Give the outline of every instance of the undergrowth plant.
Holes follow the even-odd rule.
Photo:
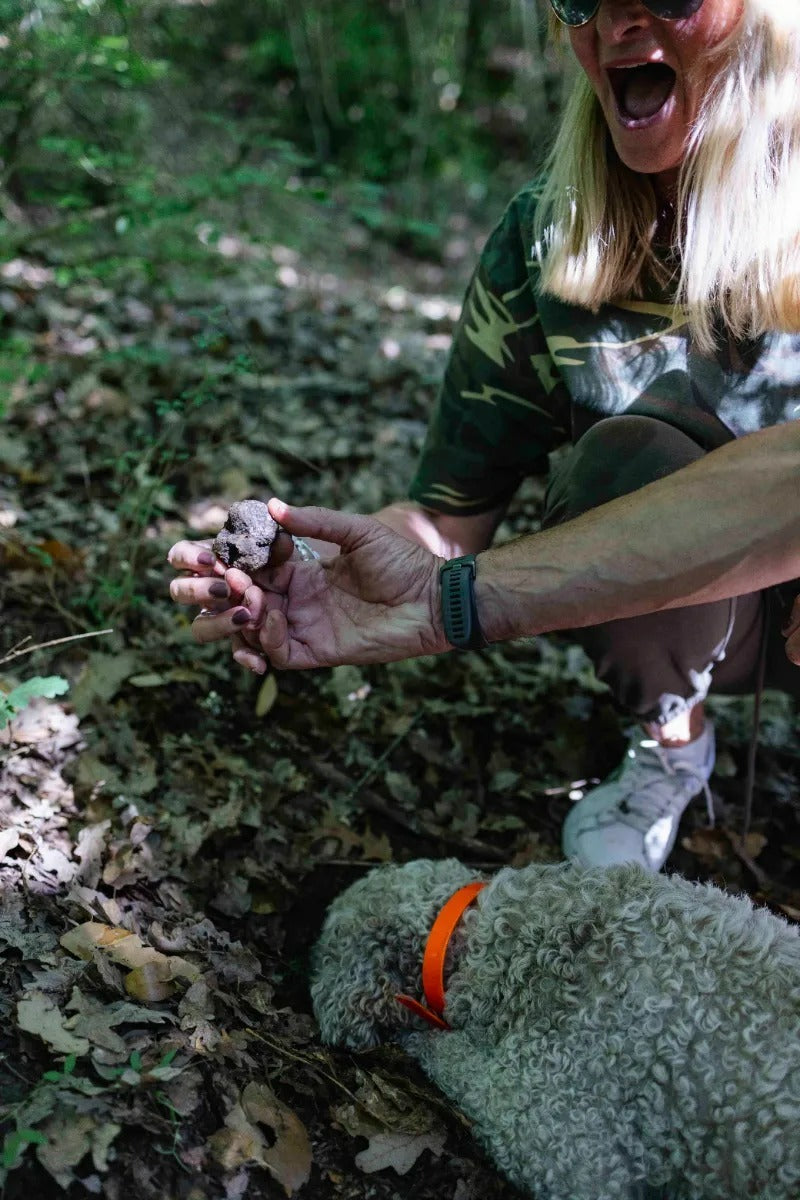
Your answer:
[[[103,464],[113,472],[109,491],[116,497],[116,529],[98,546],[90,575],[84,586],[76,589],[71,601],[72,610],[94,622],[113,624],[146,601],[147,594],[142,582],[143,571],[153,551],[146,533],[161,514],[172,507],[172,481],[175,473],[189,458],[193,439],[192,424],[200,410],[215,401],[215,381],[210,379],[183,389],[176,397],[157,396],[152,402],[148,421],[135,431],[131,442],[122,452],[109,455]],[[225,340],[225,330],[220,319],[224,310],[217,308],[206,314],[204,326],[192,339],[199,355],[208,352],[209,347]],[[231,366],[233,371],[247,371],[250,360],[240,355]]]
[[[7,692],[0,690],[0,730],[5,729],[9,722],[35,698],[39,697],[51,699],[68,691],[69,685],[67,680],[60,676],[36,676],[12,688]]]

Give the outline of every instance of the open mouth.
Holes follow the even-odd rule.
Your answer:
[[[609,68],[607,72],[617,104],[618,113],[625,124],[633,125],[651,121],[660,113],[673,93],[677,77],[673,68],[662,62],[654,62],[631,67]]]

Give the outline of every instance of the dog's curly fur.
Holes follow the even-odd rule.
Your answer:
[[[378,868],[350,888],[332,904],[313,957],[311,995],[324,1040],[360,1049],[384,1040],[401,1042],[474,1125],[475,1131],[506,1176],[540,1200],[624,1200],[645,1194],[690,1200],[798,1200],[800,1190],[800,932],[786,922],[716,888],[645,872],[634,866],[589,871],[567,864],[501,870],[463,917],[450,952],[445,1014],[452,1032],[428,1029],[393,998],[399,990],[422,999],[420,969],[426,938],[437,913],[454,890],[479,876],[453,859]]]

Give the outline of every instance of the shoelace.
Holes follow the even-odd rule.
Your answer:
[[[598,823],[610,824],[616,822],[621,814],[624,822],[645,833],[657,819],[672,814],[674,799],[672,795],[658,797],[655,789],[664,782],[664,776],[677,775],[682,772],[692,775],[701,786],[705,798],[710,827],[714,829],[715,821],[711,792],[706,780],[695,764],[679,760],[670,760],[665,750],[656,742],[648,739],[638,742],[632,756],[624,763],[622,768],[631,780],[631,790],[622,801],[615,812],[606,814],[606,820]],[[655,764],[645,758],[649,753],[662,768],[657,774]],[[631,803],[635,796],[638,802]]]

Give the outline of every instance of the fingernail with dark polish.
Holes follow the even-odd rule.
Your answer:
[[[251,613],[246,609],[241,609],[234,613],[231,619],[234,625],[243,625],[251,620]]]
[[[210,583],[208,590],[210,595],[221,598],[229,596],[229,587],[224,581],[218,580]]]
[[[198,553],[197,559],[200,564],[209,566],[215,564],[215,558],[213,554],[208,551],[202,551]]]

